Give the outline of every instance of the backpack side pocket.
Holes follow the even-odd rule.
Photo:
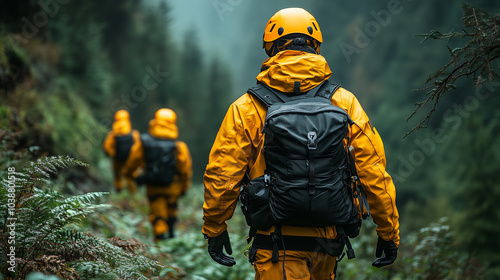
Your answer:
[[[250,181],[247,187],[242,190],[240,194],[241,207],[246,219],[248,225],[260,230],[269,230],[274,223],[270,215],[269,202],[269,188],[265,181],[265,174]]]

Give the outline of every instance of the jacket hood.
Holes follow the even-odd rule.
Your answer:
[[[152,119],[149,123],[149,129],[148,131],[150,135],[156,138],[167,139],[176,140],[178,137],[178,128],[175,123],[170,122],[163,120]]]
[[[330,77],[332,73],[324,57],[320,55],[300,51],[290,50],[285,50],[266,60],[263,64],[261,73],[256,77],[258,81],[270,87],[283,92],[294,92],[295,82],[300,82],[300,92],[306,92],[318,85]]]
[[[121,136],[128,135],[131,131],[132,129],[131,124],[129,120],[118,120],[120,121],[115,121],[112,126],[112,130],[115,135],[117,136]]]

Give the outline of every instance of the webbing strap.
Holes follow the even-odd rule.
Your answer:
[[[336,229],[337,232],[341,241],[343,241],[345,244],[347,248],[347,253],[348,259],[356,258],[355,257],[354,251],[353,249],[349,239],[344,230],[342,227],[343,226],[337,226]]]
[[[370,214],[369,210],[369,206],[367,198],[367,196],[361,185],[355,164],[354,160],[354,156],[352,155],[353,151],[353,147],[351,146],[348,150],[347,155],[348,153],[348,158],[351,170],[351,174],[353,178],[355,186],[355,190],[358,194],[358,200],[360,204],[360,208],[363,220],[364,219],[366,219]],[[364,208],[366,208],[366,212],[365,214]]]
[[[281,229],[281,225],[277,224],[276,226],[275,224],[275,231],[270,235],[272,242],[272,263],[278,263],[279,259],[279,246],[281,243],[282,247],[282,250],[286,250],[285,245],[282,238]]]
[[[246,240],[248,245],[251,242],[255,235],[257,231],[257,229],[251,226],[249,232],[247,239]]]
[[[362,217],[363,219],[367,219],[370,214],[369,206],[366,193],[365,192],[362,188],[361,186],[359,187],[358,188],[359,196],[361,199],[361,205]],[[364,212],[364,208],[366,208],[366,213]]]
[[[282,102],[280,99],[267,88],[265,87],[260,83],[255,86],[251,88],[249,88],[247,92],[249,93],[258,99],[266,105],[266,107],[270,107],[271,105],[275,103]]]
[[[339,256],[342,254],[345,244],[339,239],[330,239],[318,237],[295,236],[281,235],[281,242],[276,242],[277,246],[279,250],[283,250],[283,243],[287,250],[298,251],[302,251],[319,252],[328,254],[334,256]],[[273,250],[274,244],[272,237],[269,235],[258,234],[258,233],[254,235],[254,240],[252,246],[258,249]]]
[[[334,94],[341,86],[340,84],[333,84],[329,82],[323,85],[323,90],[317,93],[317,96],[323,97],[327,99],[331,99],[331,98]]]
[[[326,80],[323,83],[310,90],[305,94],[290,96],[284,93],[274,89],[262,83],[258,83],[256,86],[249,88],[247,92],[254,96],[266,105],[266,107],[270,107],[271,105],[279,102],[283,103],[292,100],[317,96],[329,99],[332,97],[335,92],[340,86],[339,84],[333,84]]]
[[[153,195],[149,195],[148,197],[150,201],[151,202],[152,202],[160,198],[164,198],[168,200],[170,197],[169,195],[163,194],[157,194]]]

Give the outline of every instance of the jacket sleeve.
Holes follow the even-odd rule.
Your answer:
[[[188,147],[185,142],[180,141],[176,141],[177,153],[177,169],[179,173],[181,186],[181,191],[182,193],[186,192],[189,188],[191,184],[192,174],[192,159]]]
[[[106,136],[106,137],[103,143],[103,148],[105,152],[109,157],[114,158],[115,156],[116,151],[115,150],[115,138],[113,133],[111,132],[109,132]]]
[[[140,139],[140,134],[138,131],[134,131],[133,134],[134,139],[134,143],[131,148],[123,170],[124,175],[130,178],[135,179],[137,176],[137,171],[139,167],[144,167],[145,163],[144,159],[142,143]]]
[[[237,106],[233,103],[228,110],[218,132],[209,156],[209,161],[204,176],[204,196],[203,215],[204,223],[202,231],[209,237],[216,237],[228,227],[226,221],[232,217],[235,209],[240,191],[239,186],[247,169],[252,150],[252,136],[253,132],[249,131],[249,127],[256,127],[252,120],[256,114],[241,108],[251,108],[246,105],[252,106],[249,101],[249,97],[243,96],[248,102],[245,106]]]
[[[396,190],[392,178],[386,171],[386,161],[384,149],[381,137],[373,126],[357,99],[352,95],[351,103],[348,113],[355,124],[351,126],[351,144],[354,149],[356,167],[362,185],[367,195],[371,215],[374,221],[377,225],[377,234],[385,240],[392,240],[399,246],[399,216],[395,201],[396,197]]]

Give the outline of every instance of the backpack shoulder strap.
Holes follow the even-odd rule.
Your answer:
[[[149,136],[147,133],[142,133],[140,136],[141,144],[142,142],[143,146],[147,145]]]
[[[284,102],[284,100],[279,97],[278,96],[275,91],[261,83],[258,83],[256,86],[249,88],[247,92],[258,99],[265,104],[268,108],[275,103]]]
[[[150,132],[145,132],[147,133],[142,133],[140,138],[141,140],[142,146],[144,151],[153,147],[157,146],[157,139],[153,137],[148,133]]]
[[[256,86],[249,88],[247,92],[254,96],[262,102],[268,107],[276,103],[283,103],[294,98],[287,95],[271,88],[259,82]],[[325,98],[330,99],[340,86],[339,84],[333,84],[327,80],[323,82],[323,83],[312,89],[304,95],[296,96],[300,98],[313,97],[317,96]]]
[[[334,94],[340,87],[340,84],[332,83],[328,80],[327,80],[321,85],[321,90],[318,90],[318,91],[315,96],[322,97],[327,99],[331,99],[331,98]]]

